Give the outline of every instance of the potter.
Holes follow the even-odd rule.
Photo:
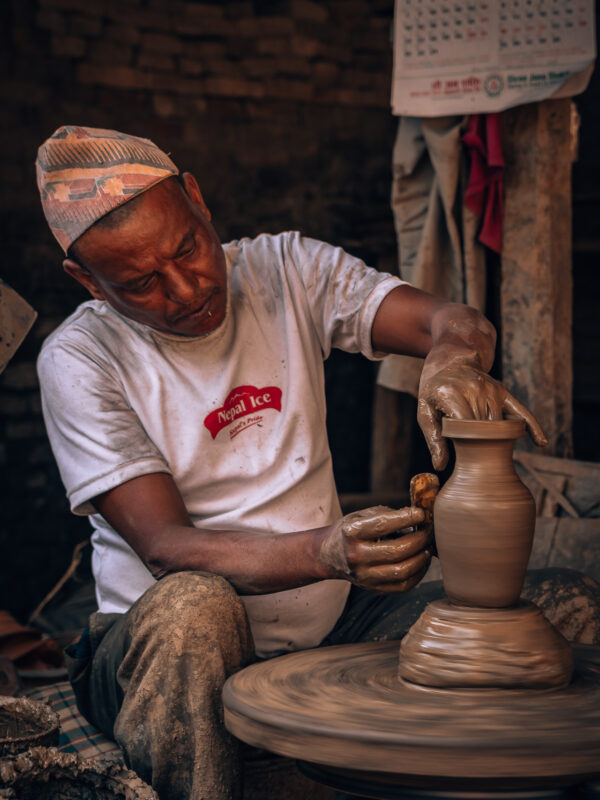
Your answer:
[[[394,352],[426,358],[419,393],[419,417],[437,469],[448,455],[440,417],[498,419],[511,412],[522,418],[537,445],[546,440],[533,415],[487,374],[494,359],[495,328],[477,310],[434,297],[368,265],[335,246],[290,231],[221,243],[198,181],[149,140],[116,131],[66,125],[41,146],[36,165],[42,204],[49,224],[64,252],[63,269],[92,295],[45,341],[38,364],[46,425],[73,512],[91,518],[98,611],[89,618],[89,631],[69,650],[71,679],[80,708],[88,720],[119,744],[131,766],[169,800],[197,797],[225,800],[241,795],[239,745],[223,726],[220,693],[225,680],[256,658],[376,637],[399,638],[406,629],[402,614],[419,603],[406,598],[426,574],[431,558],[431,520],[416,486],[412,505],[402,509],[374,507],[342,515],[327,442],[324,361],[334,347],[375,359]]]

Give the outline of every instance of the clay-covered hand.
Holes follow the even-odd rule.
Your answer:
[[[425,574],[432,558],[427,548],[431,541],[430,525],[426,530],[413,530],[426,519],[422,508],[408,507],[396,510],[382,506],[376,506],[348,514],[324,532],[318,555],[321,565],[331,577],[343,578],[367,589],[380,592],[404,592],[416,586]]]
[[[436,369],[435,363],[428,365],[427,360],[420,381],[418,404],[418,420],[431,453],[434,469],[443,470],[448,460],[448,449],[441,432],[441,416],[463,419],[499,420],[507,415],[516,416],[524,421],[533,440],[540,447],[548,443],[541,427],[531,412],[510,394],[506,388],[476,365],[465,363],[448,363]]]

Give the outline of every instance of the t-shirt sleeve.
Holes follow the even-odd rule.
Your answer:
[[[50,441],[73,513],[84,515],[97,513],[89,500],[135,477],[156,472],[170,472],[168,464],[148,436],[136,414],[127,403],[118,376],[98,357],[75,345],[58,343],[45,347],[38,360],[38,372],[41,388],[43,413]]]
[[[396,277],[369,267],[360,259],[352,256],[342,249],[317,240],[304,237],[297,233],[290,233],[287,242],[287,256],[296,268],[304,287],[308,301],[312,318],[325,358],[329,355],[332,347],[351,352],[360,352],[369,359],[378,360],[387,354],[373,352],[371,340],[372,325],[379,306],[388,293],[405,282]]]

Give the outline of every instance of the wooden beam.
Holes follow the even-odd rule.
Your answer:
[[[515,108],[503,113],[503,143],[505,166],[505,198],[501,293],[502,325],[502,378],[508,389],[536,415],[550,440],[544,452],[559,456],[572,456],[572,350],[571,101],[565,99],[541,102]],[[528,450],[534,447],[528,440],[521,440]]]

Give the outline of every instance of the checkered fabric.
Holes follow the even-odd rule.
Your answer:
[[[178,174],[178,169],[168,156],[149,140],[111,130],[90,128],[81,126],[62,126],[39,147],[36,163],[37,181],[45,216],[53,234],[66,253],[71,244],[99,219],[114,209],[168,177]]]
[[[122,757],[122,751],[115,742],[108,739],[99,731],[85,720],[77,708],[74,694],[69,681],[65,681],[28,690],[25,695],[31,699],[47,703],[58,713],[60,721],[60,729],[59,750],[69,753],[77,753],[84,757],[96,757],[100,755],[112,754]]]

